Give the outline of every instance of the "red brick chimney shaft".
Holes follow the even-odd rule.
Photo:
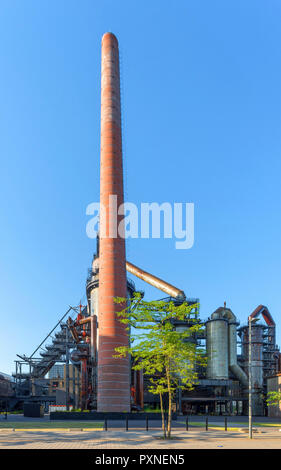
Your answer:
[[[106,210],[105,214],[101,213],[100,220],[99,286],[99,339],[98,362],[98,386],[97,407],[98,411],[130,411],[130,370],[128,358],[117,359],[112,357],[116,353],[115,347],[128,345],[128,333],[118,319],[116,313],[118,306],[114,301],[114,296],[126,297],[127,288],[126,277],[125,239],[119,236],[115,237],[109,235],[109,222],[113,220],[113,215],[109,210],[109,196],[117,196],[117,208],[124,202],[123,187],[122,145],[121,126],[120,89],[119,57],[118,42],[112,33],[106,33],[102,39],[102,59],[101,98],[101,157],[100,180],[100,203]],[[121,217],[117,221],[117,227]]]

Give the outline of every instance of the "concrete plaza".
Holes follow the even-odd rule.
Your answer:
[[[32,429],[26,430],[14,429],[0,429],[0,449],[121,449],[235,449],[281,449],[281,433],[278,428],[257,428],[258,433],[254,433],[252,441],[249,439],[247,434],[240,431],[226,431],[214,428],[207,431],[203,428],[192,428],[187,431],[182,428],[176,427],[173,431],[174,440],[166,441],[158,438],[161,436],[161,429],[157,429],[146,431],[142,429],[133,428],[126,432],[123,428],[106,431],[93,429],[87,429],[87,422],[83,430],[77,429]]]

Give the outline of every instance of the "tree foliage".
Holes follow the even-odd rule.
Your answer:
[[[267,393],[267,405],[270,406],[279,405],[281,401],[281,392],[276,391],[272,391]]]
[[[202,328],[199,322],[197,311],[198,304],[190,305],[186,302],[176,306],[174,302],[158,301],[145,302],[140,294],[136,293],[128,306],[117,314],[120,320],[130,331],[130,347],[116,347],[117,357],[123,357],[129,354],[134,358],[134,370],[142,370],[145,375],[149,376],[149,392],[159,395],[162,415],[162,424],[165,438],[166,434],[163,405],[163,394],[168,393],[169,402],[167,433],[170,438],[171,432],[172,401],[177,388],[191,390],[197,382],[198,377],[196,365],[206,365],[206,359],[203,350],[196,345],[196,337]],[[116,303],[124,303],[124,298],[115,298]],[[180,323],[189,327],[180,329],[175,326]]]

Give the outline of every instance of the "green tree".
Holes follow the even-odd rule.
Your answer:
[[[195,338],[202,328],[199,322],[197,311],[198,304],[188,305],[186,301],[177,307],[174,302],[156,301],[147,302],[143,300],[141,294],[136,293],[127,307],[117,313],[119,319],[130,331],[130,347],[116,347],[117,357],[124,357],[129,354],[134,358],[134,370],[142,370],[144,374],[148,375],[150,383],[149,392],[159,395],[162,418],[162,425],[164,438],[171,437],[172,402],[175,392],[178,388],[191,390],[197,382],[198,376],[196,370],[196,365],[206,365],[206,359],[203,350],[196,345]],[[168,395],[168,421],[166,426],[164,413],[163,398],[164,393]],[[175,326],[177,321],[187,322],[189,327],[178,331]],[[122,298],[116,298],[115,303],[124,303],[126,299]]]
[[[267,393],[267,397],[266,401],[268,406],[270,406],[279,405],[279,404],[281,401],[281,392],[275,391],[276,392],[272,391]]]

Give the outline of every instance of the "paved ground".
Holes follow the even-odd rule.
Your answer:
[[[149,430],[148,432],[138,429],[132,429],[127,432],[122,429],[109,431],[84,429],[83,431],[75,429],[63,430],[59,429],[47,430],[24,430],[0,429],[0,449],[113,449],[139,449],[143,448],[154,449],[216,449],[220,448],[227,449],[281,449],[281,433],[278,428],[257,428],[258,433],[254,433],[252,441],[249,439],[247,433],[243,433],[238,431],[225,431],[212,428],[208,431],[197,427],[187,431],[177,428],[173,430],[173,437],[178,438],[169,442],[159,439],[162,433],[160,429]]]
[[[208,432],[201,430],[193,430],[187,432],[176,430],[173,435],[179,438],[169,442],[159,439],[160,431],[152,431],[146,432],[138,430],[126,432],[122,431],[72,431],[22,431],[0,430],[0,449],[110,449],[201,449],[281,449],[281,433],[278,431],[267,430],[260,434],[255,434],[253,439],[249,440],[247,435],[236,432],[229,432],[213,430]]]
[[[25,418],[20,415],[9,415],[7,420],[0,419],[0,449],[130,449],[234,449],[281,449],[281,424],[279,420],[264,418],[255,418],[254,425],[259,433],[253,433],[253,440],[249,439],[247,434],[238,430],[247,428],[247,417],[234,417],[228,418],[229,431],[224,431],[224,417],[209,417],[209,431],[204,431],[205,417],[201,416],[189,417],[190,426],[188,431],[185,430],[185,417],[178,417],[178,420],[173,422],[173,435],[176,439],[168,442],[160,439],[161,433],[161,421],[149,421],[149,432],[145,431],[145,421],[129,421],[129,432],[124,431],[125,421],[108,421],[108,431],[89,429],[92,422],[83,421],[83,430],[71,429],[72,422],[68,421],[60,422],[50,421],[48,414],[43,418]],[[37,424],[41,427],[51,425],[52,422],[54,426],[63,424],[66,429],[18,429]],[[3,428],[8,424],[12,425],[11,429]]]

